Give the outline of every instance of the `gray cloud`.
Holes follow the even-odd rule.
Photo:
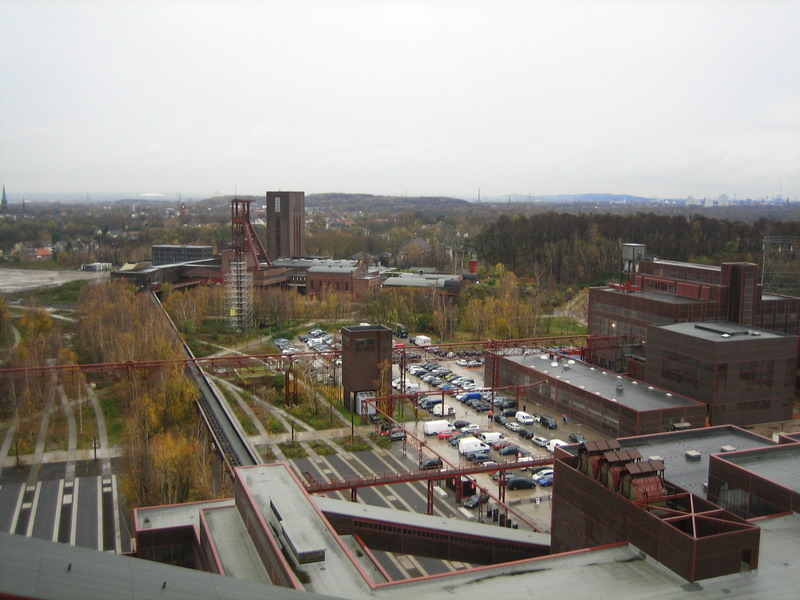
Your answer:
[[[799,153],[800,129],[800,50],[794,42],[800,23],[800,3],[775,0],[540,1],[402,0],[191,1],[3,0],[0,4],[0,119],[0,176],[9,189],[44,192],[121,190],[168,191],[261,193],[269,188],[404,194],[447,194],[473,198],[478,187],[490,194],[611,192],[680,197],[730,195],[761,197],[782,192],[795,199],[800,195]]]

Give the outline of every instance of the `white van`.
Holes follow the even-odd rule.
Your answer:
[[[530,425],[534,424],[534,419],[532,415],[526,412],[522,411],[517,411],[515,415],[516,421],[524,425]]]
[[[556,447],[561,446],[566,446],[569,444],[559,439],[551,439],[547,444],[547,450],[552,453],[556,452],[555,451]]]
[[[423,431],[425,435],[436,435],[442,431],[449,430],[454,430],[455,428],[451,423],[445,420],[439,420],[435,421],[428,421],[423,423]]]
[[[441,403],[433,405],[431,412],[434,416],[455,416],[455,409],[451,406],[446,406]]]
[[[505,439],[503,434],[499,432],[483,432],[478,435],[478,438],[487,444],[493,444],[501,440]]]
[[[459,454],[466,455],[478,452],[487,452],[490,450],[490,446],[477,438],[471,437],[459,439],[458,448]]]

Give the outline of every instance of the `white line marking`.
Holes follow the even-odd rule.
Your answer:
[[[63,498],[64,486],[65,481],[61,479],[59,484],[55,511],[54,524],[52,536],[52,542],[58,542],[58,538],[60,527],[60,522]]]
[[[30,507],[31,508],[28,522],[27,531],[25,535],[28,537],[32,537],[33,528],[35,515],[37,509],[40,496],[42,482],[38,480],[35,489],[34,497]]]

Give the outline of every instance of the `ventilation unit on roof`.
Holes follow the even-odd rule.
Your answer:
[[[687,460],[698,461],[701,459],[701,453],[695,450],[688,450],[685,454]]]
[[[725,445],[720,447],[720,451],[723,452],[729,452],[737,450],[734,446],[730,445]]]

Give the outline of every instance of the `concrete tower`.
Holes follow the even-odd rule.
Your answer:
[[[304,192],[267,192],[266,196],[267,206],[267,252],[272,259],[298,257],[305,255],[304,232],[305,215],[304,208]]]

